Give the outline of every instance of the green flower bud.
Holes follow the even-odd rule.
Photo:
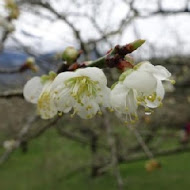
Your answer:
[[[75,62],[77,59],[79,55],[79,52],[73,47],[67,47],[64,51],[62,55],[62,59],[66,61],[68,63],[66,64],[71,64]]]
[[[49,73],[49,77],[51,80],[55,80],[54,79],[57,75],[54,71],[50,71]]]
[[[49,80],[49,76],[47,75],[42,75],[41,78],[41,82],[44,83]]]
[[[137,40],[129,44],[132,46],[133,50],[135,50],[141,46],[141,45],[145,43],[145,40],[144,40],[138,39],[140,40]]]

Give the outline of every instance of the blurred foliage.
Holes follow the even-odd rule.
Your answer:
[[[18,190],[39,190],[43,189],[50,190],[54,189],[83,190],[91,189],[93,190],[116,189],[117,186],[113,176],[108,173],[100,177],[93,179],[89,177],[90,169],[88,166],[91,156],[88,146],[81,145],[70,140],[61,138],[54,129],[47,131],[47,132],[37,140],[33,141],[29,144],[29,150],[27,154],[23,154],[20,150],[16,151],[9,161],[2,166],[0,170],[0,183],[2,189],[11,190],[13,189]],[[189,178],[190,165],[189,164],[189,153],[184,153],[173,156],[165,157],[159,157],[158,159],[162,164],[162,168],[148,174],[144,169],[145,161],[140,161],[133,163],[124,163],[120,166],[122,177],[126,183],[125,188],[136,190],[142,189],[153,190],[168,189],[177,190],[181,189],[188,190],[190,185]]]

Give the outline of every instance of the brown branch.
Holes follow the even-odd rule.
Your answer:
[[[186,152],[190,152],[190,146],[186,146],[182,147],[178,147],[173,149],[162,150],[155,152],[153,152],[154,155],[158,157],[161,156],[168,156],[182,153]],[[132,163],[144,160],[147,160],[147,156],[145,155],[137,155],[135,156],[124,156],[119,158],[118,161],[120,164],[125,163]],[[74,175],[78,172],[82,172],[86,169],[90,167],[91,167],[91,163],[87,163],[85,166],[81,166],[77,168],[70,172],[64,177],[68,178]],[[106,162],[102,163],[102,165],[98,167],[100,168],[108,168],[106,169],[110,168],[105,166],[110,165],[111,160],[110,159]]]
[[[190,152],[190,146],[182,146],[180,147],[179,147],[171,149],[162,150],[153,152],[153,155],[157,157],[162,156],[167,156],[174,155],[179,153]],[[144,156],[140,155],[141,156],[137,155],[139,156],[129,156],[125,157],[125,156],[120,158],[119,161],[121,163],[126,162],[130,163],[128,162],[134,162],[142,160],[146,160],[147,159],[147,155],[142,155]]]
[[[150,158],[148,159],[152,159],[154,156],[146,144],[144,140],[137,129],[136,128],[135,126],[128,126],[128,127],[135,136],[138,142],[147,156]]]
[[[119,162],[118,161],[118,157],[116,148],[116,144],[112,129],[111,124],[110,124],[108,116],[107,116],[105,112],[103,120],[104,126],[106,130],[107,135],[108,143],[110,147],[111,155],[111,160],[110,165],[113,166],[114,172],[114,174],[117,180],[118,188],[120,190],[124,189],[123,188],[123,184],[124,186],[123,182],[118,166]],[[102,172],[105,168],[98,170]],[[108,166],[109,168],[109,165]]]
[[[0,93],[0,98],[7,98],[5,99],[16,97],[23,98],[23,91],[21,90],[11,90],[7,91]]]
[[[0,68],[0,74],[8,74],[19,73],[19,68],[10,69],[4,68]]]
[[[48,129],[56,124],[60,118],[61,117],[58,117],[53,120],[44,126],[39,130],[31,135],[28,134],[30,129],[31,129],[33,125],[31,125],[39,119],[39,116],[32,116],[34,117],[30,117],[26,123],[20,131],[18,135],[15,139],[15,141],[14,146],[13,146],[9,149],[5,150],[5,151],[0,158],[0,165],[7,161],[10,156],[14,151],[20,147],[21,147],[23,142],[26,143],[31,140],[35,138],[40,136],[41,135]]]
[[[32,1],[28,3],[39,6],[46,9],[50,11],[60,19],[64,21],[72,30],[74,34],[80,45],[80,48],[83,50],[84,54],[87,54],[88,52],[85,44],[82,39],[80,35],[80,31],[76,29],[76,28],[73,23],[72,23],[67,19],[66,15],[58,13],[48,2],[45,2],[45,3],[41,1],[35,2],[36,1],[32,2]]]
[[[89,140],[83,137],[72,133],[68,131],[64,130],[63,129],[62,127],[57,125],[56,127],[58,134],[59,134],[69,139],[70,140],[72,140],[80,143],[86,145],[90,145],[90,142],[88,141]]]
[[[20,147],[20,146],[22,142],[23,137],[27,134],[29,130],[32,126],[32,122],[33,123],[39,118],[36,116],[32,116],[34,117],[29,117],[27,122],[26,123],[20,131],[17,138],[15,140],[14,146],[13,146],[9,149],[6,150],[0,158],[0,164],[3,164],[10,156],[13,151]]]

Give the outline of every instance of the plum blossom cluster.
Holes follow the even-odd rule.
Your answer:
[[[51,72],[48,76],[38,77],[34,77],[25,84],[24,91],[24,96],[26,100],[37,105],[38,114],[39,113],[43,119],[48,119],[52,118],[57,114],[72,112],[71,116],[74,116],[76,114],[85,119],[89,119],[93,117],[97,114],[101,114],[101,109],[104,107],[109,107],[110,103],[109,99],[111,90],[107,86],[107,79],[105,75],[101,69],[95,67],[89,68],[79,69],[73,72],[63,72],[56,76],[56,74]]]
[[[146,61],[138,64],[132,69],[126,71],[121,75],[119,80],[113,87],[111,94],[111,105],[119,114],[124,116],[126,124],[128,121],[132,123],[138,120],[137,112],[138,106],[142,106],[145,108],[145,112],[148,116],[152,112],[151,108],[156,108],[162,106],[162,101],[164,97],[165,91],[163,85],[163,81],[169,81],[174,84],[176,81],[170,80],[171,74],[165,67],[159,65],[155,66],[150,63]]]
[[[60,115],[63,113],[71,113],[71,116],[77,115],[84,119],[89,119],[98,114],[102,115],[102,109],[108,108],[109,110],[113,110],[124,118],[125,121],[133,123],[138,118],[137,113],[138,106],[144,106],[146,113],[150,113],[150,108],[155,108],[161,106],[165,91],[162,82],[165,81],[170,81],[171,74],[164,66],[155,66],[148,62],[143,62],[138,64],[134,67],[123,72],[120,77],[118,82],[116,82],[110,89],[107,85],[107,79],[104,73],[100,68],[94,67],[81,68],[74,71],[68,71],[57,74],[51,72],[47,75],[40,77],[34,77],[25,84],[24,91],[24,96],[27,101],[32,103],[37,104],[37,111],[43,119],[48,119],[53,118],[56,114]]]

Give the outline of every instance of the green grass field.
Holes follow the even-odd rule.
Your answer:
[[[0,167],[0,189],[3,190],[75,190],[107,190],[105,189],[113,190],[117,189],[117,185],[115,179],[110,172],[100,177],[93,179],[89,177],[90,170],[83,168],[76,170],[78,167],[82,167],[89,164],[91,155],[88,147],[76,143],[58,136],[54,130],[52,129],[39,138],[34,140],[30,143],[28,152],[24,154],[18,149],[5,164]],[[190,190],[190,153],[182,153],[177,155],[157,158],[162,162],[163,167],[162,168],[151,173],[147,173],[144,168],[145,161],[140,161],[132,163],[125,163],[120,166],[122,176],[125,182],[125,189],[134,190],[180,190]]]

